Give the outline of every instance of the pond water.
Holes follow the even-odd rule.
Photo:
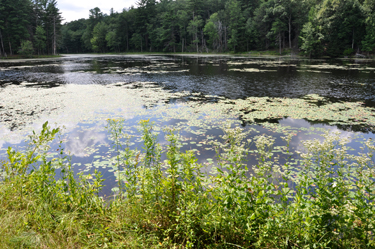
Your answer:
[[[133,55],[111,56],[87,55],[68,55],[57,59],[23,60],[0,60],[0,160],[5,158],[5,151],[8,146],[21,149],[26,146],[25,138],[32,130],[39,131],[46,120],[54,126],[64,126],[62,138],[64,142],[65,151],[69,152],[76,173],[81,171],[92,173],[95,168],[101,169],[107,181],[103,194],[109,195],[115,183],[114,168],[110,159],[114,152],[106,128],[108,118],[124,119],[125,131],[134,136],[132,148],[141,148],[139,121],[147,118],[154,122],[154,131],[159,133],[159,142],[165,145],[165,127],[172,127],[179,131],[183,145],[182,150],[195,149],[199,162],[206,165],[207,173],[215,161],[215,153],[210,143],[221,138],[224,126],[241,127],[250,140],[260,133],[275,136],[275,146],[285,145],[281,137],[292,133],[291,147],[293,151],[304,151],[301,141],[309,139],[322,139],[321,135],[326,131],[340,133],[341,138],[347,138],[351,147],[358,152],[364,140],[375,137],[375,62],[370,60],[308,60],[288,57],[280,58],[258,58],[237,56],[169,55]],[[255,164],[256,158],[252,157],[253,143],[249,148],[248,165]],[[50,157],[57,155],[58,144],[53,143]],[[298,153],[292,158],[298,161]]]

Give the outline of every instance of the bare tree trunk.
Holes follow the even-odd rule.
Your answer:
[[[11,57],[13,55],[12,50],[10,39],[9,42],[9,47],[10,51],[9,49],[10,55]],[[9,35],[8,38],[9,39]]]
[[[9,34],[8,32],[7,34],[8,38],[9,50],[9,55],[12,56],[13,55],[11,45]],[[8,23],[6,23],[6,27],[8,30]]]
[[[129,48],[129,44],[128,39],[129,35],[128,37],[128,29],[127,31],[127,47],[126,51],[128,52]]]
[[[299,50],[297,49],[299,49],[298,44],[298,38],[300,34],[300,32],[299,28],[296,28],[295,33],[295,37],[294,39],[295,49]]]
[[[53,48],[53,55],[56,55],[56,29],[55,20],[55,16],[53,16],[54,22],[54,33]]]
[[[227,28],[225,25],[224,30],[224,46],[226,52],[227,49]]]
[[[281,56],[281,34],[279,31],[279,53]]]
[[[9,34],[9,32],[7,35],[8,37],[9,51],[10,56],[12,56],[13,55],[11,45]],[[8,26],[7,23],[6,26]]]
[[[352,41],[352,49],[354,49],[354,28],[353,26],[353,30]]]
[[[201,35],[202,41],[201,39],[202,43],[202,53],[204,51],[205,45],[204,41],[203,30],[201,30]]]
[[[0,31],[0,36],[1,46],[3,53],[4,56],[7,57],[7,55],[4,48],[3,40],[1,30]]]
[[[182,39],[182,52],[183,54],[184,46],[184,39]]]
[[[196,46],[197,54],[199,52],[198,49],[199,51],[198,44],[198,35],[196,33],[196,39],[197,43],[196,41]]]
[[[148,43],[148,35],[146,32],[145,39],[145,47],[147,51]]]
[[[291,35],[291,14],[289,17],[289,21],[288,19],[289,23],[288,21],[289,27],[289,48],[291,49],[292,48]]]
[[[50,43],[49,38],[50,38],[49,33],[47,28],[46,34],[47,33],[46,37],[47,37],[46,41],[47,45],[46,43],[47,47],[46,45],[47,50],[47,54],[50,55],[50,51],[49,48],[50,50],[49,43],[50,45],[49,41]]]

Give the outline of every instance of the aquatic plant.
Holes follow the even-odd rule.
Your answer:
[[[373,159],[375,144],[370,140],[363,144],[362,152],[355,154],[349,153],[347,142],[338,136],[326,134],[323,142],[316,140],[304,142],[305,151],[300,153],[301,159],[297,165],[287,159],[283,164],[275,152],[273,136],[259,135],[247,141],[241,129],[225,126],[221,140],[211,142],[217,154],[211,174],[203,173],[203,166],[198,163],[193,151],[181,151],[180,135],[173,130],[165,130],[167,145],[163,147],[159,143],[151,121],[143,120],[140,124],[141,138],[144,144],[142,150],[131,149],[130,136],[125,135],[121,127],[123,120],[108,120],[108,125],[115,148],[116,173],[119,186],[114,198],[104,199],[98,195],[104,182],[98,170],[92,175],[74,174],[70,159],[66,156],[61,141],[58,155],[50,160],[46,156],[48,144],[60,130],[50,128],[46,122],[40,134],[33,134],[30,138],[30,145],[25,152],[16,152],[9,147],[7,161],[1,163],[0,202],[0,241],[3,248],[25,247],[36,248],[98,247],[131,248],[145,247],[150,248],[216,248],[220,247],[263,248],[371,248],[375,246],[374,228],[375,220],[375,164]],[[254,143],[257,149],[251,152],[257,160],[257,164],[246,166],[249,143]],[[293,133],[283,137],[285,145],[277,149],[286,156],[290,155],[289,146]],[[58,178],[56,167],[61,172]]]

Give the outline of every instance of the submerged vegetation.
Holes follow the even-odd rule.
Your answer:
[[[17,152],[10,147],[7,152],[9,158],[1,164],[0,201],[0,241],[3,248],[98,248],[259,248],[375,248],[374,226],[375,222],[375,164],[373,158],[375,147],[372,140],[365,142],[361,153],[351,154],[345,140],[334,134],[325,134],[325,141],[305,141],[298,165],[289,161],[289,144],[292,138],[292,132],[284,137],[285,145],[279,147],[286,160],[273,153],[275,139],[271,136],[259,135],[247,140],[241,129],[227,126],[220,141],[212,141],[211,146],[216,150],[216,160],[211,161],[211,172],[207,173],[206,168],[197,161],[193,150],[182,151],[179,134],[171,129],[165,130],[167,144],[158,144],[157,135],[150,120],[141,120],[139,130],[144,145],[140,150],[132,147],[132,137],[123,131],[124,120],[109,119],[107,126],[115,151],[113,157],[116,167],[117,187],[113,189],[114,196],[106,199],[99,195],[104,182],[98,170],[91,174],[76,174],[71,161],[64,151],[64,143],[60,142],[59,153],[52,159],[47,156],[49,144],[59,132],[59,128],[51,129],[46,122],[40,134],[33,133],[28,148],[23,152]],[[246,164],[250,143],[257,147],[252,155],[258,160],[254,165]]]

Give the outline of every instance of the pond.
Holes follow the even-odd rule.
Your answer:
[[[204,164],[208,173],[215,162],[215,152],[210,142],[219,140],[225,126],[240,127],[250,140],[261,133],[275,137],[275,153],[281,153],[278,146],[286,145],[280,137],[291,134],[292,138],[290,145],[293,152],[304,150],[301,141],[321,138],[324,132],[339,132],[341,138],[347,138],[354,152],[359,152],[364,140],[375,137],[375,64],[373,60],[357,59],[329,60],[311,60],[289,57],[276,58],[264,57],[204,55],[66,55],[62,58],[31,60],[0,60],[0,160],[5,158],[5,152],[8,146],[21,149],[26,146],[25,137],[34,130],[39,131],[46,120],[53,126],[63,127],[63,137],[65,152],[69,153],[75,172],[92,173],[95,168],[100,169],[106,179],[103,194],[110,195],[116,180],[114,166],[110,159],[115,154],[106,127],[108,119],[124,119],[124,131],[133,136],[132,147],[141,149],[139,122],[149,118],[154,124],[154,131],[158,133],[159,142],[165,146],[165,128],[173,128],[181,134],[182,150],[194,149],[200,163]],[[256,159],[253,155],[254,144],[249,144],[248,165],[256,164]],[[58,143],[55,141],[49,154],[52,157],[58,154]],[[294,153],[292,160],[298,160],[298,154]]]

